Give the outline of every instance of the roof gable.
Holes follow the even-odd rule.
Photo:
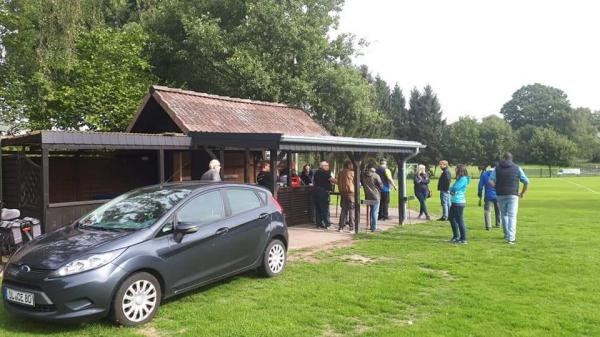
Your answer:
[[[150,95],[171,118],[176,125],[185,133],[194,132],[260,133],[275,133],[291,135],[330,136],[325,128],[316,122],[302,109],[282,104],[219,96],[160,86],[153,86],[150,90]],[[134,126],[145,112],[150,100],[146,99],[127,130],[143,131]]]

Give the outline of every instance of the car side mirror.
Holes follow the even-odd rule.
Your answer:
[[[198,231],[199,229],[200,228],[196,225],[191,223],[187,223],[175,221],[174,236],[175,240],[177,243],[181,242],[183,238],[185,235],[194,233]]]

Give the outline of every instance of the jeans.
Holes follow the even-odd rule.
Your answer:
[[[339,226],[340,229],[343,229],[348,222],[350,229],[354,229],[355,221],[354,219],[355,215],[355,195],[341,195],[341,210]]]
[[[504,234],[505,240],[510,242],[515,241],[516,237],[517,218],[519,197],[512,195],[506,195],[504,196],[498,196],[498,201]]]
[[[495,217],[495,226],[499,228],[501,222],[500,217],[500,212],[498,202],[497,200],[486,200],[484,206],[484,212],[485,228],[487,229],[491,228],[491,211],[492,205],[493,205]]]
[[[440,191],[440,198],[442,209],[442,217],[446,219],[450,218],[449,217],[449,211],[451,204],[451,196],[449,192],[445,191]]]
[[[427,208],[426,202],[428,195],[428,191],[418,191],[415,193],[418,200],[419,200],[420,206],[419,216],[423,215],[429,216]]]
[[[373,231],[377,229],[378,213],[380,205],[380,200],[372,200],[373,204],[371,207],[370,216],[370,220],[371,220],[370,224],[371,228],[369,229],[373,230]]]
[[[329,193],[325,189],[316,188],[314,196],[315,210],[316,226],[318,227],[322,226],[325,227],[329,227],[331,223],[330,218],[330,213],[329,209],[330,197]]]
[[[382,191],[381,194],[380,206],[378,214],[378,219],[388,219],[389,217],[389,210],[390,196],[390,192],[388,191]]]
[[[449,221],[451,225],[453,235],[452,239],[462,241],[466,241],[466,228],[464,220],[464,211],[465,205],[459,205],[453,204],[450,209],[449,214]]]

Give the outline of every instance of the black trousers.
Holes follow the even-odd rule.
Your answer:
[[[380,220],[385,218],[385,219],[389,218],[389,210],[390,196],[390,192],[383,192],[382,190],[381,194],[380,205],[378,215],[378,219]]]
[[[329,207],[330,199],[330,195],[325,189],[316,188],[314,196],[315,216],[315,225],[319,227],[328,227],[331,225]]]

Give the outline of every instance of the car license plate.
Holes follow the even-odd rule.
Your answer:
[[[21,304],[30,306],[34,306],[35,305],[34,300],[34,295],[33,293],[21,291],[9,288],[5,288],[6,290],[6,299],[9,301]]]

